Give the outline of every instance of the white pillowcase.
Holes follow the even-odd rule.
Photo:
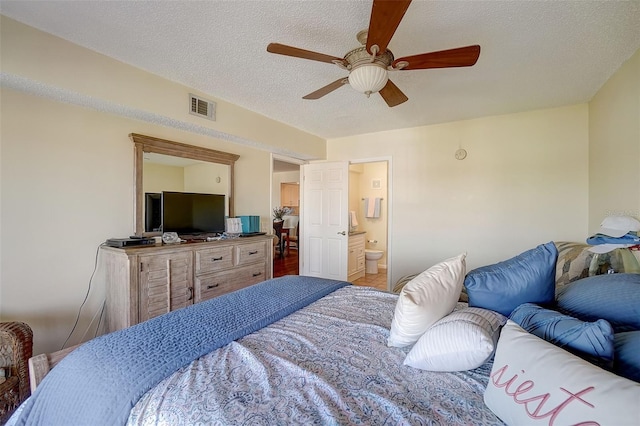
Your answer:
[[[402,347],[410,345],[416,342],[430,326],[453,310],[459,297],[466,272],[465,253],[456,257],[449,259],[435,265],[417,276],[404,286],[400,294],[396,305],[387,346]]]
[[[519,425],[524,424],[533,426],[538,425],[563,424],[638,425],[640,418],[640,384],[615,375],[525,331],[510,319],[501,331],[490,379],[484,395],[485,404],[507,424]]]
[[[471,307],[456,311],[446,316],[437,322],[423,334],[408,354],[404,361],[405,365],[424,370],[445,372],[456,371],[464,371],[476,368],[485,363],[493,354],[498,339],[500,328],[507,321],[506,317],[497,312],[481,308]]]

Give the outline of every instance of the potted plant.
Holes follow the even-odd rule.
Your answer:
[[[273,209],[274,222],[275,221],[284,221],[283,216],[288,215],[291,213],[291,209],[288,207],[277,207]]]

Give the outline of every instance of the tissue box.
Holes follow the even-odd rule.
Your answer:
[[[242,233],[247,233],[260,232],[260,216],[245,215],[243,216],[236,216],[241,219],[242,227]]]

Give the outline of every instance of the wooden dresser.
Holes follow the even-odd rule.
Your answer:
[[[256,236],[253,237],[172,245],[160,245],[123,248],[101,247],[100,263],[106,282],[106,331],[111,332],[130,326],[168,312],[199,302],[272,278],[272,236]]]

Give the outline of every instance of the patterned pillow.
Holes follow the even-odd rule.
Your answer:
[[[484,394],[485,403],[501,420],[510,425],[547,426],[552,424],[561,425],[577,424],[602,425],[637,425],[640,417],[640,384],[613,374],[567,352],[527,332],[509,320],[502,330],[497,347],[489,382]]]
[[[447,315],[429,328],[413,347],[404,360],[404,364],[416,368],[431,371],[441,371],[445,372],[470,370],[478,367],[485,363],[493,354],[498,339],[500,327],[506,322],[507,318],[496,312],[480,308],[465,308]]]
[[[562,287],[572,282],[589,276],[589,268],[594,254],[588,250],[591,246],[583,243],[567,242],[555,242],[558,252],[558,257],[556,267],[556,295]]]
[[[418,275],[403,287],[397,301],[388,340],[388,346],[395,347],[403,347],[413,344],[437,321],[452,311],[456,305],[459,296],[466,271],[465,253],[454,258],[448,259],[435,265]]]
[[[534,304],[528,303],[521,305],[512,312],[510,319],[515,322],[525,330],[559,347],[578,352],[579,357],[584,354],[590,357],[597,357],[593,361],[600,365],[598,358],[602,358],[607,366],[611,366],[614,356],[614,335],[612,326],[607,321],[602,319],[589,323],[555,311],[543,308]]]

